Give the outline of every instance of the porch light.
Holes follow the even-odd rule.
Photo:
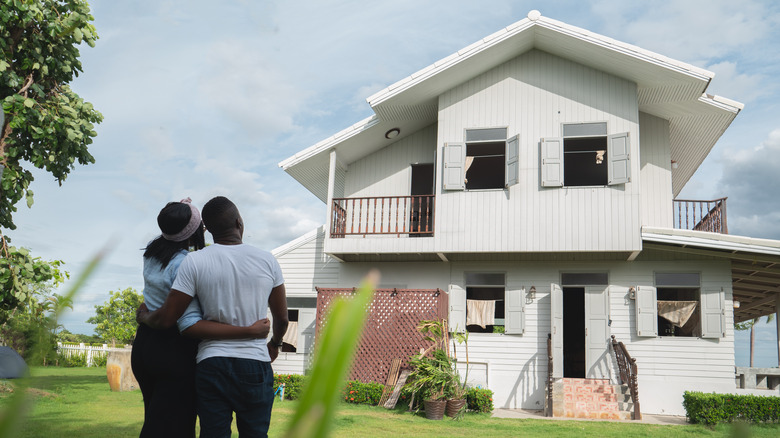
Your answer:
[[[672,169],[676,169],[678,168],[678,164],[676,160],[671,160],[671,167]]]
[[[738,301],[734,301],[733,304],[733,308],[738,309],[740,306],[742,304]]]
[[[630,287],[628,291],[629,293],[629,297],[631,300],[635,300],[636,298],[636,288],[634,287]]]
[[[528,299],[532,302],[535,300],[536,296],[536,290],[535,286],[532,285],[528,293]]]
[[[388,130],[385,134],[385,138],[388,139],[392,139],[396,137],[400,134],[400,128],[396,128],[398,127]]]

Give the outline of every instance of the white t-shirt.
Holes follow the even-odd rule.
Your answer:
[[[199,299],[203,314],[203,319],[216,321],[236,326],[248,326],[259,320],[267,317],[268,309],[268,300],[272,289],[284,283],[280,266],[272,254],[246,244],[232,245],[213,244],[201,250],[190,253],[181,264],[172,288]],[[200,343],[196,360],[199,362],[210,357],[230,357],[252,359],[270,362],[265,339],[240,340],[205,340]]]

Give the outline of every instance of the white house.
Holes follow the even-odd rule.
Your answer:
[[[620,384],[610,337],[622,342],[638,366],[638,390],[642,413],[683,414],[683,391],[735,392],[733,323],[777,311],[780,242],[726,234],[726,198],[707,202],[674,200],[743,106],[738,102],[705,93],[714,73],[530,12],[528,17],[472,44],[367,98],[375,114],[281,162],[279,166],[329,206],[326,225],[275,250],[285,275],[291,315],[297,326],[288,339],[297,346],[274,363],[277,372],[302,372],[313,341],[317,287],[354,287],[369,268],[380,268],[383,288],[440,289],[448,293],[450,327],[470,330],[471,383],[490,387],[497,407],[543,409],[548,388],[548,334],[551,338],[552,380],[562,386],[584,378]],[[599,411],[598,403],[574,403],[558,415],[580,415],[582,410]]]

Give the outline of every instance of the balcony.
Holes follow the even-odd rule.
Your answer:
[[[709,201],[699,200],[673,200],[674,222],[674,228],[681,229],[711,232],[715,233],[728,234],[726,210],[726,197]]]
[[[432,237],[434,232],[434,215],[435,195],[415,195],[408,196],[361,197],[355,198],[334,198],[331,210],[331,219],[330,238],[343,238],[350,236],[389,235],[415,237]]]

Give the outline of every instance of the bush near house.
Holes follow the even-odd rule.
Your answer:
[[[467,405],[467,410],[485,413],[490,413],[493,409],[493,393],[490,389],[476,388],[469,388],[466,393]]]
[[[296,400],[300,397],[301,389],[307,377],[303,375],[291,374],[274,374],[274,385],[273,383],[274,392],[276,392],[281,384],[285,384],[284,398],[288,400]]]
[[[342,391],[342,395],[346,403],[378,405],[384,389],[384,385],[377,383],[364,383],[356,381],[349,381]]]
[[[689,422],[713,425],[720,423],[730,423],[736,421],[742,421],[754,423],[776,423],[780,421],[780,397],[772,396],[764,396],[706,393],[685,391],[683,403],[686,413]]]

